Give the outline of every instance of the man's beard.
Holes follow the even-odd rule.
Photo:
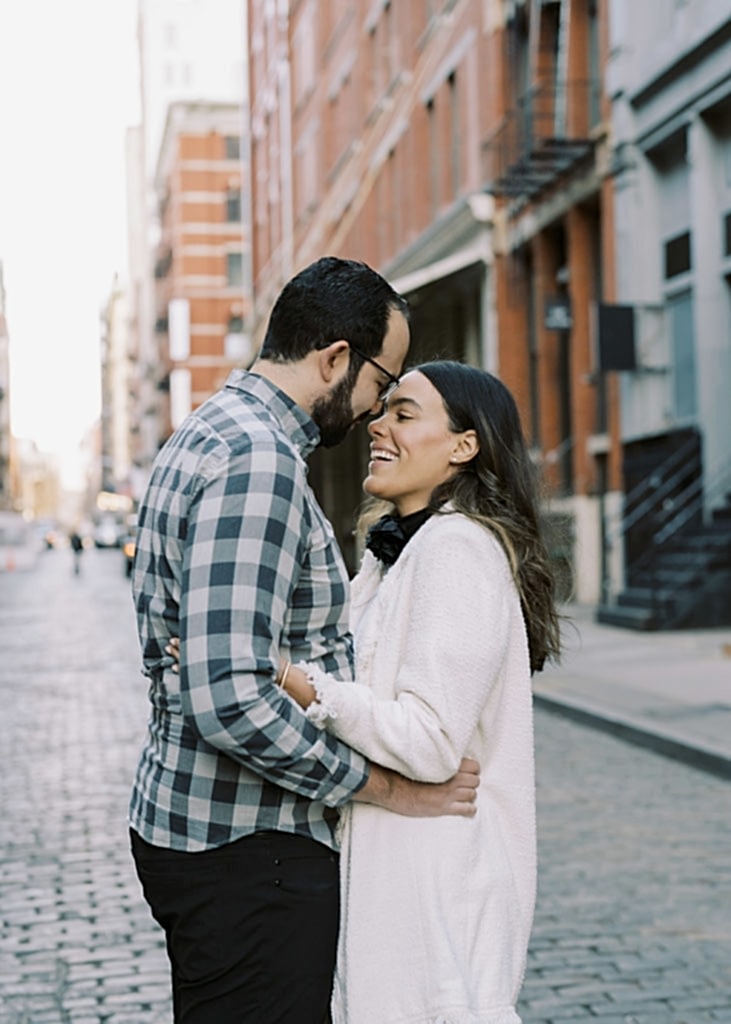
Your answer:
[[[321,437],[320,444],[326,448],[337,446],[345,439],[355,421],[353,416],[352,397],[354,382],[348,373],[333,389],[328,397],[320,399],[313,406],[312,417],[319,429]]]

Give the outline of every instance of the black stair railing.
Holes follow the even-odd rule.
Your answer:
[[[681,445],[625,495],[625,511],[621,521],[607,537],[610,548],[625,540],[635,527],[654,523],[641,552],[626,564],[626,581],[629,586],[642,582],[651,588],[657,601],[664,600],[664,593],[680,582],[682,573],[674,580],[668,581],[669,572],[658,569],[663,552],[670,551],[679,536],[707,520],[714,510],[721,507],[731,492],[731,458],[723,458],[704,474],[700,472],[687,480],[689,462],[697,456],[697,442],[692,438]],[[698,559],[697,574],[705,573],[706,564]],[[609,603],[616,603],[619,594],[609,596]]]
[[[689,461],[695,457],[697,450],[697,442],[695,438],[690,438],[682,444],[626,494],[624,502],[625,513],[615,533],[616,539],[624,535],[634,526],[669,498],[685,476]]]
[[[712,566],[716,553],[712,540],[683,557],[681,566],[671,563],[669,556],[677,555],[678,542],[692,527],[702,525],[708,510],[720,505],[727,497],[731,483],[731,461],[723,459],[704,477],[696,478],[666,501],[664,524],[653,534],[651,545],[627,567],[627,579],[631,585],[644,585],[650,592],[649,606],[657,622],[669,629],[684,622],[693,609],[719,586]]]
[[[661,545],[672,538],[690,522],[699,517],[703,518],[707,510],[712,509],[726,499],[731,488],[731,461],[722,459],[704,479],[700,478],[692,482],[673,502],[673,514],[656,535],[656,544]]]

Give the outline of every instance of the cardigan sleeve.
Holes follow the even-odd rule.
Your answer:
[[[395,699],[377,699],[369,687],[358,682],[340,682],[318,671],[311,676],[319,697],[318,705],[311,706],[315,714],[325,712],[327,729],[377,763],[419,781],[439,782],[453,776],[466,752],[492,688],[498,678],[509,642],[509,619],[516,611],[517,596],[504,553],[495,538],[478,525],[445,521],[425,536],[403,570],[411,574],[409,607],[396,612],[406,631],[395,686]]]

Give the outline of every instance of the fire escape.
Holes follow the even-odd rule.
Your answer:
[[[585,38],[573,41],[574,52],[583,52],[582,66],[570,62],[570,41],[577,23],[571,0],[510,0],[505,31],[506,67],[510,80],[506,113],[494,133],[483,142],[483,166],[485,189],[495,195],[528,201],[561,184],[571,172],[592,157],[594,146],[590,130],[599,121],[598,34],[596,9],[584,26]]]
[[[590,80],[537,85],[519,98],[493,135],[486,140],[483,149],[486,190],[498,196],[533,199],[561,182],[573,171],[592,157],[594,145],[587,128],[595,95],[595,85]],[[573,127],[582,124],[583,130]]]

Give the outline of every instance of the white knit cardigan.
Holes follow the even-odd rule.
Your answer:
[[[368,551],[352,588],[352,621],[356,645],[356,682],[341,682],[319,673],[314,679],[321,700],[309,712],[315,720],[327,712],[326,727],[374,761],[414,779],[437,782],[452,776],[464,755],[474,756],[482,765],[476,818],[410,818],[357,802],[344,812],[341,833],[342,914],[333,1009],[334,1024],[520,1024],[515,1007],[524,974],[536,889],[535,802],[531,687],[526,633],[518,596],[503,549],[489,531],[455,512],[432,517],[407,544],[395,565],[387,573]]]

